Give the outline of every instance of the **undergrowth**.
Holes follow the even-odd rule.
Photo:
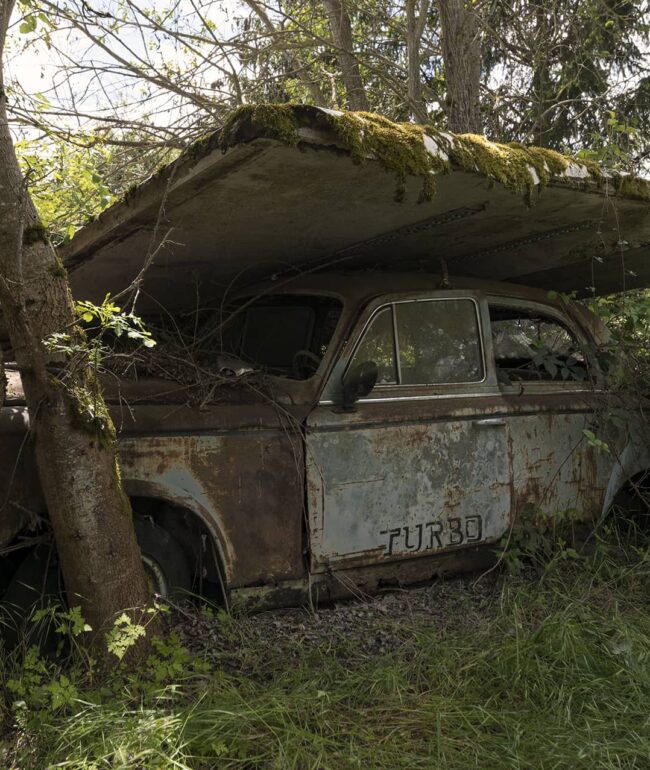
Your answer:
[[[119,661],[110,673],[74,652],[66,665],[42,659],[34,650],[22,658],[6,655],[1,672],[4,689],[4,729],[0,766],[9,770],[43,770],[47,768],[137,770],[231,768],[307,769],[327,768],[650,768],[650,556],[645,544],[599,543],[586,558],[562,553],[515,576],[503,573],[481,582],[458,580],[425,589],[445,595],[444,611],[418,623],[399,618],[402,645],[390,654],[363,654],[352,639],[313,650],[296,645],[290,655],[267,639],[247,639],[241,620],[221,613],[214,619],[233,644],[229,656],[190,654],[175,635],[156,643],[149,658],[135,671]],[[468,604],[479,589],[486,600],[475,606],[468,623]]]

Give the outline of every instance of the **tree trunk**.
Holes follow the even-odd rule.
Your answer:
[[[277,44],[283,58],[289,70],[293,72],[300,80],[308,91],[314,104],[318,106],[326,106],[328,102],[318,83],[310,75],[307,66],[300,59],[298,53],[283,48],[282,43],[282,35],[280,31],[271,19],[265,9],[257,0],[243,0],[258,17],[270,35]]]
[[[538,6],[535,11],[536,22],[535,29],[535,47],[533,59],[532,95],[534,102],[534,122],[531,132],[537,145],[542,146],[547,146],[551,131],[550,118],[553,100],[549,98],[551,90],[550,85],[549,47],[550,43],[550,33],[546,10],[543,6]]]
[[[439,5],[442,39],[442,47],[447,95],[445,106],[450,130],[457,132],[482,133],[482,124],[480,110],[481,43],[479,16],[471,0],[439,0]]]
[[[96,633],[106,629],[114,615],[124,609],[142,608],[148,601],[146,581],[134,530],[129,501],[121,488],[115,430],[106,409],[92,365],[84,355],[85,337],[77,326],[75,310],[65,271],[45,234],[21,174],[9,130],[1,62],[5,38],[14,0],[0,0],[0,302],[13,353],[20,371],[31,422],[38,471],[56,543],[70,605],[80,605],[85,618]],[[81,352],[71,365],[70,356],[49,350],[43,341],[55,333],[68,334]]]
[[[428,116],[421,95],[420,60],[420,45],[429,6],[429,0],[410,0],[406,0],[406,29],[408,82],[407,87],[410,114],[417,122],[426,123]],[[416,8],[419,4],[418,12],[416,15]]]
[[[359,68],[358,62],[353,52],[353,43],[351,21],[343,0],[323,0],[330,27],[333,42],[337,49],[336,53],[341,71],[341,78],[347,94],[347,105],[350,110],[369,111],[369,106]]]

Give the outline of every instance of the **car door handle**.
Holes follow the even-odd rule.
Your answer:
[[[505,418],[486,418],[484,419],[474,420],[473,425],[480,427],[486,427],[503,426],[507,424]]]

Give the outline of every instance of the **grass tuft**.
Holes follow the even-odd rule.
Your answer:
[[[541,569],[530,569],[521,576],[500,575],[478,595],[476,585],[461,579],[424,588],[441,602],[436,613],[407,620],[386,617],[386,626],[400,637],[397,649],[370,654],[358,638],[334,635],[318,647],[301,643],[301,637],[275,644],[265,633],[253,638],[246,629],[258,619],[219,619],[225,636],[234,641],[228,652],[189,653],[174,634],[136,673],[118,665],[116,672],[99,674],[80,662],[63,671],[57,663],[42,661],[25,671],[23,662],[4,660],[4,682],[31,676],[31,687],[17,695],[7,691],[4,742],[0,751],[0,766],[9,770],[40,770],[44,768],[140,770],[230,768],[293,770],[360,768],[458,769],[569,768],[646,768],[650,767],[650,612],[647,601],[650,584],[650,559],[646,548],[600,546],[586,560],[555,560]],[[70,695],[54,708],[42,691],[65,675]]]

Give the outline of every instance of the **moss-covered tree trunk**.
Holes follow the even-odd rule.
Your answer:
[[[77,329],[75,310],[65,272],[40,223],[17,162],[9,130],[1,62],[7,30],[14,0],[0,0],[0,303],[12,350],[22,378],[29,413],[38,470],[50,517],[70,605],[81,605],[85,619],[97,631],[105,627],[119,610],[144,606],[148,599],[144,572],[134,531],[130,506],[120,484],[114,428],[107,412],[92,366],[85,358],[75,367],[66,366],[66,360],[42,343],[55,332],[77,335],[83,345],[82,333]]]
[[[476,4],[473,0],[439,0],[439,7],[446,90],[445,109],[450,130],[459,133],[482,133],[482,124],[480,110],[481,50],[481,29]]]

